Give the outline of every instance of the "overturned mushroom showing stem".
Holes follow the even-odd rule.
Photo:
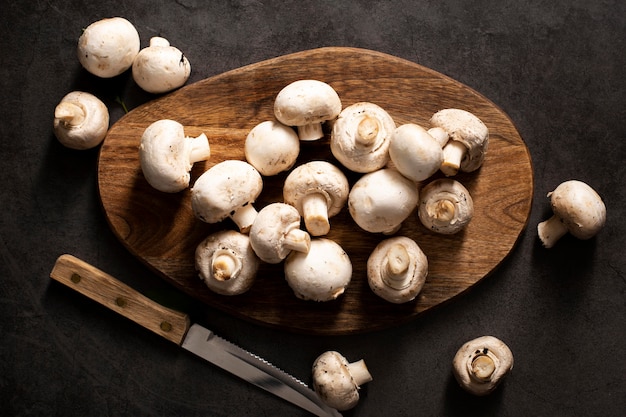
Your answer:
[[[208,223],[216,223],[228,218],[232,219],[242,233],[248,233],[257,215],[257,210],[252,205],[262,190],[263,184],[261,175],[253,166],[244,161],[236,160],[225,160],[215,165],[201,175],[194,184],[191,191],[191,203],[194,214],[198,219]]]
[[[417,182],[426,180],[439,170],[443,161],[443,152],[440,142],[435,138],[425,129],[417,124],[410,123],[402,125],[395,129],[390,141],[389,154],[395,168],[401,173],[412,180]]]
[[[432,116],[430,122],[433,127],[439,127],[446,131],[449,136],[449,140],[443,149],[443,161],[441,167],[441,171],[447,176],[452,176],[457,174],[459,170],[466,172],[471,172],[477,170],[482,165],[488,148],[489,138],[489,131],[486,125],[475,115],[465,110],[452,108],[440,110]]]
[[[171,193],[179,192],[188,187],[190,182],[190,172],[194,163],[210,159],[211,152],[208,139],[204,133],[195,138],[185,136],[183,126],[178,122],[167,118],[154,122],[145,129],[142,135],[139,150],[140,165],[145,178],[150,185],[160,191]]]
[[[160,37],[152,37],[149,46],[139,51],[132,65],[132,76],[137,85],[147,92],[157,94],[171,91],[184,85],[190,76],[191,71],[191,67],[187,58],[178,48],[171,46],[167,39]]]
[[[283,194],[284,202],[297,208],[303,218],[307,231],[313,236],[320,236],[328,234],[330,230],[329,218],[339,213],[346,203],[349,191],[349,183],[342,171],[331,163],[324,161],[311,161],[296,167],[286,178],[283,187]]]
[[[290,254],[293,250],[305,253],[309,252],[311,241],[310,236],[307,232],[300,229],[301,217],[296,208],[288,204],[276,202],[263,207],[258,213],[253,223],[249,233],[251,245],[254,251],[261,260],[271,264],[275,264],[280,262]]]
[[[69,148],[80,150],[93,148],[100,144],[104,139],[108,130],[109,124],[109,113],[105,104],[95,96],[87,92],[73,91],[62,98],[55,109],[53,126],[55,135],[61,144]]]
[[[334,123],[330,140],[330,146],[333,156],[344,166],[354,172],[367,173],[384,167],[389,159],[389,150],[390,138],[396,126],[391,116],[382,108],[374,103],[364,102],[358,102],[343,109]]]
[[[244,151],[246,160],[258,170],[263,176],[272,176],[291,169],[295,164],[300,151],[300,142],[297,134],[294,129],[279,122],[274,120],[269,120],[260,123],[251,129],[246,138],[244,145]]]
[[[322,302],[334,300],[343,294],[352,277],[352,264],[347,254],[339,244],[329,239],[323,238],[316,238],[311,240],[309,252],[292,251],[284,261],[284,271],[286,280],[297,298]]]
[[[414,300],[423,287],[428,273],[428,261],[426,256],[414,240],[405,236],[397,236],[381,241],[375,248],[370,255],[367,262],[367,274],[369,286],[374,293],[389,302],[399,304]]]
[[[500,340],[492,336],[483,336],[467,342],[458,350],[453,359],[453,373],[457,381],[461,387],[470,393],[479,396],[483,396],[489,394],[498,386],[502,379],[513,367],[513,354],[506,344]]]
[[[200,277],[210,290],[221,295],[236,295],[244,293],[253,285],[260,263],[251,246],[248,236],[239,232],[231,230],[223,230],[210,235],[197,246],[195,253],[195,265]]]
[[[551,248],[563,236],[568,232],[575,237],[582,240],[589,239],[597,234],[604,226],[606,219],[606,207],[600,196],[594,189],[584,182],[576,180],[570,180],[562,183],[553,191],[547,194],[550,199],[553,215],[548,219],[538,224],[538,235],[544,247]]]
[[[442,234],[455,234],[462,230],[472,220],[474,213],[473,200],[468,190],[459,182],[450,178],[440,178],[431,182],[424,186],[420,192],[420,199],[418,207],[418,215],[421,222],[425,227],[434,232]]]
[[[327,351],[318,356],[314,362],[312,369],[312,376],[314,389],[324,403],[340,411],[348,410],[355,407],[360,399],[359,390],[362,385],[372,381],[373,379],[363,359],[351,363],[342,355],[336,351]]]
[[[336,91],[328,84],[322,81],[305,79],[292,82],[283,88],[275,98],[274,107],[275,117],[282,123],[288,126],[296,126],[300,140],[309,141],[321,139],[324,135],[321,123],[337,118],[342,108],[342,103]]]

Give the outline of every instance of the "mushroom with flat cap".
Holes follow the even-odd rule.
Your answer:
[[[191,68],[189,61],[179,49],[171,45],[167,39],[157,36],[150,39],[149,46],[139,51],[132,64],[132,75],[135,82],[146,92],[157,94],[168,92],[180,87],[184,85],[190,76]]]
[[[109,124],[109,113],[105,104],[95,96],[89,93],[80,91],[73,91],[64,96],[55,109],[53,126],[55,135],[61,144],[72,149],[83,150],[93,148],[100,144],[104,139],[108,130]]]
[[[426,228],[440,234],[454,234],[462,230],[472,220],[474,213],[474,209],[473,200],[467,188],[458,181],[450,178],[439,178],[429,183],[421,189],[418,207],[418,215],[421,222]]]
[[[258,170],[261,175],[268,176],[276,175],[292,168],[295,164],[300,151],[300,144],[298,136],[294,129],[275,120],[268,120],[260,123],[253,127],[247,135],[244,144],[244,151],[246,160]]]
[[[408,178],[417,182],[426,180],[439,170],[443,161],[443,152],[440,144],[426,129],[419,125],[412,123],[407,123],[396,128],[391,137],[389,149],[389,156],[395,167],[398,171]]]

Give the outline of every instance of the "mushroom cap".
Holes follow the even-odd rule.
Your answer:
[[[315,123],[319,123],[336,118],[341,111],[342,106],[341,101],[336,91],[328,84],[322,81],[305,79],[295,81],[289,84],[282,89],[275,98],[274,107],[274,113],[277,119],[282,123],[288,126],[301,126]]]
[[[248,236],[239,232],[232,230],[222,230],[210,235],[206,238],[196,247],[195,256],[195,266],[201,279],[202,279],[209,289],[219,294],[226,295],[237,295],[246,291],[253,285],[260,263],[251,246]],[[241,264],[241,268],[238,272],[236,276],[229,279],[218,279],[214,274],[212,263],[215,255],[221,252],[226,252],[233,256],[237,257]]]
[[[138,32],[132,23],[122,17],[112,17],[93,22],[84,30],[78,40],[77,53],[79,61],[86,70],[95,75],[104,78],[114,77],[122,73],[131,67],[140,49],[140,40]]]
[[[391,116],[382,108],[374,103],[366,102],[358,102],[343,109],[334,123],[330,140],[330,146],[333,156],[345,167],[355,172],[364,173],[370,172],[384,167],[389,159],[389,152],[390,138],[396,126]]]
[[[475,395],[481,396],[489,394],[498,386],[502,379],[513,367],[513,354],[507,345],[499,339],[492,336],[483,336],[467,342],[458,350],[453,359],[453,373],[458,383],[467,391]],[[474,361],[478,358],[488,358],[491,368],[487,373]]]
[[[269,120],[260,123],[251,129],[246,138],[244,145],[244,149],[246,160],[258,170],[263,176],[271,176],[290,169],[294,166],[300,151],[300,143],[299,138],[294,129],[279,122],[274,120]]]
[[[93,148],[100,144],[104,139],[107,133],[109,125],[109,113],[105,104],[95,96],[89,93],[80,91],[73,91],[64,96],[55,109],[55,116],[53,124],[54,133],[58,140],[66,147],[79,150],[83,150]],[[81,114],[74,114],[74,110]],[[63,110],[69,107],[68,111]]]
[[[369,286],[373,292],[382,298],[390,302],[398,304],[407,302],[415,299],[423,287],[428,273],[428,261],[425,254],[414,240],[405,236],[396,236],[381,241],[374,249],[368,258],[367,265],[367,273]],[[403,274],[403,285],[395,289],[386,273],[389,263],[390,251],[397,245],[401,245],[410,259]]]
[[[402,223],[411,213],[416,208],[419,195],[418,190],[414,182],[400,174],[396,169],[384,168],[373,172],[365,174],[353,185],[348,198],[348,206],[350,214],[359,227],[370,232],[391,234],[398,230]]]
[[[314,362],[312,369],[313,386],[315,391],[320,397],[324,403],[340,411],[348,410],[356,406],[359,400],[359,387],[354,380],[349,369],[349,363],[345,357],[338,352],[334,351],[328,351],[321,354]]]
[[[433,127],[439,127],[445,130],[448,134],[451,140],[460,142],[468,149],[461,162],[460,169],[466,172],[471,172],[479,168],[483,162],[488,148],[489,138],[489,131],[487,127],[478,117],[471,113],[461,109],[450,108],[438,111],[431,117],[430,122]]]
[[[434,137],[429,134],[427,130],[417,124],[409,123],[400,126],[396,128],[390,140],[389,153],[390,158],[397,170],[405,176],[417,182],[426,180],[439,170],[443,159],[443,153],[441,145]]]
[[[577,180],[570,180],[562,183],[553,191],[548,194],[554,214],[559,217],[572,235],[579,239],[585,240],[591,238],[603,228],[606,220],[606,207],[600,196],[594,189],[584,182]]]
[[[144,49],[140,50],[132,64],[132,75],[135,82],[145,91],[156,94],[168,92],[184,85],[190,76],[191,68],[189,61],[179,49],[171,45],[166,39],[159,37],[153,37],[150,41],[150,45]]]
[[[262,191],[263,184],[261,175],[253,166],[244,161],[236,160],[226,160],[216,164],[198,177],[191,190],[191,202],[194,215],[201,220],[208,223],[216,223],[221,221],[232,214],[235,210],[253,203]]]
[[[293,251],[286,258],[284,264],[284,270],[286,281],[298,298],[305,300],[320,301],[329,301],[338,298],[345,290],[351,280],[352,274],[352,264],[347,254],[339,244],[332,240],[324,238],[311,239],[311,245],[308,253]]]
[[[459,181],[449,178],[440,178],[430,182],[420,190],[420,199],[418,207],[418,215],[421,222],[426,228],[440,234],[453,234],[458,232],[464,228],[471,220],[474,214],[473,200],[469,192]]]

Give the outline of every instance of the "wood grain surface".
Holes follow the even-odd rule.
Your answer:
[[[354,48],[326,47],[283,56],[244,67],[189,85],[134,109],[112,126],[101,148],[98,171],[99,192],[106,217],[114,233],[127,248],[161,277],[188,294],[229,314],[256,322],[297,332],[329,335],[367,332],[399,324],[457,296],[491,273],[510,253],[527,224],[533,196],[533,172],[528,149],[508,116],[492,102],[468,87],[446,76],[412,62],[374,51]],[[399,305],[389,303],[379,298],[369,289],[365,271],[368,254],[385,236],[363,232],[351,218],[346,208],[331,220],[330,238],[336,240],[350,256],[354,269],[352,281],[346,291],[337,301],[321,303],[296,299],[284,278],[281,265],[263,265],[251,290],[239,296],[223,296],[212,293],[197,276],[194,265],[194,252],[197,245],[211,233],[224,228],[236,228],[229,220],[212,225],[197,220],[191,211],[189,190],[173,194],[162,193],[150,187],[144,179],[138,160],[138,147],[143,130],[155,120],[170,118],[183,124],[187,135],[196,136],[203,132],[209,137],[212,153],[211,160],[194,165],[191,182],[215,163],[228,159],[244,159],[243,144],[249,130],[262,121],[273,118],[273,102],[277,93],[290,82],[304,78],[324,80],[337,90],[344,107],[359,101],[375,102],[389,112],[397,124],[416,123],[428,128],[429,117],[440,109],[453,107],[468,110],[483,120],[490,130],[489,150],[482,168],[472,173],[460,173],[456,178],[466,186],[474,199],[475,217],[462,233],[450,236],[434,234],[423,227],[414,212],[396,235],[410,236],[419,244],[429,259],[429,273],[423,290],[414,301]],[[287,174],[264,178],[264,189],[255,206],[259,209],[271,202],[282,201],[282,184]],[[327,129],[324,140],[302,144],[299,163],[314,159],[334,160],[329,149]],[[344,169],[352,185],[359,176]]]

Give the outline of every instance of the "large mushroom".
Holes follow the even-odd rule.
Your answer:
[[[93,148],[100,144],[104,139],[108,130],[109,124],[109,113],[105,104],[95,96],[89,93],[80,91],[73,91],[64,96],[55,109],[53,126],[55,135],[61,144],[72,149],[83,150]]]
[[[472,220],[474,213],[474,209],[473,200],[468,190],[460,182],[450,178],[439,178],[425,185],[420,192],[420,198],[418,206],[418,215],[421,222],[426,228],[434,232],[442,234],[454,234],[462,230]]]
[[[189,61],[179,49],[171,45],[167,39],[160,37],[151,37],[149,46],[139,51],[132,64],[132,76],[137,85],[147,92],[157,94],[171,91],[184,85],[191,73],[191,67]]]
[[[268,120],[258,124],[250,130],[244,143],[244,151],[246,160],[258,170],[263,176],[272,176],[291,169],[295,164],[300,151],[300,145],[299,138],[294,129],[279,122],[274,120]]]
[[[413,123],[407,123],[396,128],[391,137],[389,149],[389,156],[396,169],[405,176],[417,182],[426,180],[439,170],[443,161],[443,152],[440,143],[423,127]]]

